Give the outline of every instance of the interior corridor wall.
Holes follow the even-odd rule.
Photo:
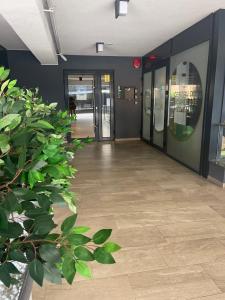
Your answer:
[[[68,60],[67,62],[62,61],[61,58],[58,66],[42,66],[29,51],[8,51],[8,60],[12,78],[17,78],[20,85],[28,88],[35,87],[39,87],[44,100],[48,102],[58,102],[60,108],[65,109],[64,88],[64,70],[114,70],[114,88],[115,110],[115,138],[139,138],[141,129],[141,79],[142,73],[141,69],[135,70],[132,66],[133,57],[120,57],[76,56],[67,56]],[[128,87],[137,87],[139,92],[139,100],[137,105],[133,102],[122,99],[118,99],[117,91],[118,85]]]

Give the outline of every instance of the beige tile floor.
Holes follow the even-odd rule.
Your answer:
[[[78,225],[86,225],[91,227],[93,231],[104,227],[113,229],[112,239],[122,245],[122,250],[115,255],[118,264],[108,266],[92,263],[93,280],[78,279],[71,287],[64,282],[61,286],[56,286],[46,283],[43,289],[33,286],[33,300],[162,300],[225,300],[225,191],[211,183],[142,142],[122,142],[120,143],[93,143],[78,153],[74,162],[79,171],[72,188],[77,194],[77,202],[79,214]],[[56,218],[59,222],[69,214],[68,210],[64,208],[57,208],[56,213]]]

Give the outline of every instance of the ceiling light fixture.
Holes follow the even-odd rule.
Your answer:
[[[49,13],[54,13],[54,12],[53,8],[48,8],[50,9],[45,9],[42,11]]]
[[[126,16],[128,12],[128,4],[129,0],[116,0],[115,3],[115,18],[118,18],[120,16]]]
[[[97,42],[96,45],[96,53],[99,53],[104,51],[104,42]]]

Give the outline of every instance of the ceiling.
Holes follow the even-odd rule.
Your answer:
[[[95,55],[118,56],[141,56],[148,52],[175,35],[208,15],[220,8],[225,8],[225,0],[130,0],[128,6],[128,16],[115,19],[114,4],[114,0],[46,0],[49,7],[54,7],[54,17],[60,43],[61,50],[64,54],[71,55]],[[11,50],[27,50],[29,44],[23,40],[23,35],[15,33],[16,27],[13,30],[7,22],[1,7],[0,12],[0,44]],[[96,55],[95,48],[95,42],[113,43],[111,46],[105,46],[104,52]],[[2,3],[15,2],[24,3],[29,0],[6,0]],[[38,37],[38,32],[32,31],[30,35]],[[26,14],[25,6],[22,13]],[[32,0],[38,2],[42,2],[43,0]],[[43,44],[43,39],[37,41]],[[22,22],[27,18],[25,14],[23,19]],[[27,25],[26,31],[31,30]]]

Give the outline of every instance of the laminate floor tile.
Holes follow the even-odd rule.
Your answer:
[[[72,181],[72,191],[76,193],[78,214],[77,225],[85,225],[91,228],[87,235],[91,235],[101,228],[113,228],[111,239],[122,246],[122,250],[115,253],[116,265],[100,265],[94,262],[90,264],[93,274],[93,279],[89,280],[77,276],[77,280],[70,286],[65,281],[60,285],[55,285],[45,282],[44,287],[40,288],[34,285],[33,290],[33,300],[173,300],[225,300],[225,191],[219,187],[209,182],[150,146],[140,141],[118,143],[114,142],[92,143],[76,153],[74,164],[78,170],[76,177]],[[65,206],[55,206],[55,221],[60,224],[65,218],[71,214]]]

